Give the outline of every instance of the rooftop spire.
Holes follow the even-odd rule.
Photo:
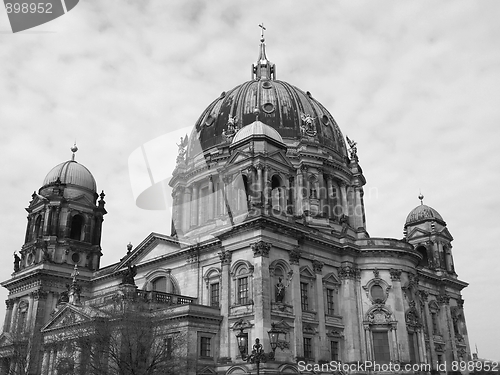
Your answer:
[[[259,57],[256,65],[252,65],[252,79],[258,80],[263,79],[275,79],[275,65],[268,60],[265,51],[265,45],[264,30],[266,30],[263,23],[259,24],[259,26],[261,29],[261,40]]]
[[[421,205],[423,205],[423,201],[424,197],[422,193],[420,191],[420,193],[418,197],[418,199],[421,201]]]
[[[72,148],[71,146],[71,150],[73,154],[72,155],[72,161],[76,160],[75,159],[75,154],[78,150],[78,148],[76,144],[76,140],[74,144]]]

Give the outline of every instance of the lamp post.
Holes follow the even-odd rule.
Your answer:
[[[265,354],[263,346],[260,342],[259,338],[255,338],[255,344],[253,345],[251,354],[248,355],[245,353],[247,349],[248,339],[247,334],[243,333],[243,328],[240,329],[240,333],[236,335],[239,349],[242,359],[247,362],[256,363],[257,367],[257,375],[260,375],[260,362],[266,362],[269,360],[274,360],[275,356],[275,351],[278,345],[279,341],[279,336],[282,331],[276,329],[274,323],[273,323],[270,331],[268,331],[272,352],[266,353]]]

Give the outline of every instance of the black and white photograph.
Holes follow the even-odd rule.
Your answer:
[[[497,270],[500,219],[500,59],[500,3],[492,0],[397,1],[393,0],[244,1],[216,0],[4,0],[0,12],[0,237],[0,298],[0,375],[162,375],[323,374],[327,375],[452,374],[500,374],[500,274]]]

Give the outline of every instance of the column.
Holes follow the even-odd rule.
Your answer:
[[[329,219],[333,219],[335,218],[334,213],[334,208],[333,191],[332,176],[328,175],[326,176],[327,182],[327,198],[326,200],[329,208],[328,209],[328,217]]]
[[[392,288],[394,300],[394,304],[393,311],[394,317],[397,322],[397,333],[399,337],[399,341],[401,344],[395,348],[399,359],[404,362],[410,362],[409,345],[413,345],[409,343],[406,325],[405,313],[403,304],[404,298],[401,286],[401,269],[397,269],[391,268],[389,271],[392,283]],[[395,336],[396,332],[394,332]]]
[[[360,186],[356,186],[355,189],[355,205],[354,210],[356,221],[355,225],[356,229],[361,228],[365,228],[366,224],[364,205],[363,198],[364,192],[362,187]]]
[[[50,352],[46,351],[43,351],[42,367],[41,372],[42,375],[48,375],[48,371],[49,361]]]
[[[185,232],[189,230],[190,222],[190,208],[191,192],[191,188],[186,187],[184,190],[183,202],[181,212],[182,228],[183,232]]]
[[[257,182],[256,187],[257,185],[256,193],[257,201],[261,206],[263,203],[263,183],[262,172],[263,166],[260,164],[256,166],[257,170]]]
[[[395,361],[399,362],[401,357],[398,349],[398,343],[396,331],[396,326],[391,326],[390,329],[391,338],[392,344],[392,348],[393,356],[392,360]]]
[[[271,244],[261,240],[255,243],[251,244],[254,260],[253,293],[254,306],[255,312],[255,321],[254,331],[255,337],[260,339],[266,350],[270,349],[268,332],[271,328],[271,294],[273,290],[271,286],[269,270],[269,253],[271,248]]]
[[[220,330],[220,358],[231,358],[232,353],[238,355],[238,348],[233,349],[231,346],[231,334],[228,320],[229,314],[229,306],[231,305],[230,278],[231,252],[223,248],[219,254],[221,265],[221,273],[220,306],[221,308],[220,313],[223,318]]]
[[[370,327],[368,324],[364,324],[365,339],[366,345],[366,349],[367,353],[366,360],[368,361],[372,361],[374,360],[373,356],[372,345],[372,341]]]
[[[287,204],[286,213],[288,213],[293,214],[295,210],[294,209],[293,200],[294,202],[294,192],[295,188],[294,183],[294,178],[291,176],[288,177],[287,194],[288,192],[287,200]]]
[[[344,264],[339,271],[339,277],[341,280],[341,285],[340,289],[342,293],[341,304],[341,314],[343,317],[345,327],[344,332],[345,340],[346,362],[354,362],[360,359],[360,350],[359,329],[360,329],[358,320],[357,299],[355,288],[356,278],[359,277],[359,270],[348,264]]]
[[[303,356],[303,334],[302,311],[301,305],[300,282],[300,273],[299,262],[301,253],[298,246],[289,252],[289,261],[293,275],[290,286],[294,317],[294,340],[289,344],[294,357],[299,356]]]
[[[319,191],[317,192],[317,196],[319,200],[319,215],[317,216],[323,216],[324,212],[323,213],[323,208],[325,205],[325,201],[327,204],[327,199],[328,199],[327,195],[325,192],[325,185],[324,180],[323,169],[322,168],[318,168],[318,187]]]
[[[308,167],[306,166],[302,166],[303,171],[302,173],[303,183],[305,194],[304,198],[305,200],[305,205],[304,210],[308,212],[309,214],[310,208],[310,190],[311,188],[309,178]]]
[[[48,370],[48,375],[51,375],[55,373],[54,369],[55,365],[55,360],[56,352],[54,348],[51,348],[50,351],[49,355]]]
[[[5,317],[4,322],[3,332],[8,332],[10,331],[12,315],[14,304],[14,300],[12,299],[7,299],[6,301],[5,299],[6,307],[6,313]]]
[[[441,310],[443,310],[441,315],[443,318],[442,320],[445,324],[444,330],[445,334],[444,341],[450,344],[446,346],[447,353],[447,361],[454,361],[458,360],[456,344],[455,335],[453,327],[453,322],[450,309],[449,303],[450,297],[446,294],[442,294],[438,296],[438,302],[441,306]]]
[[[190,226],[193,227],[197,226],[198,222],[198,202],[199,204],[198,197],[198,186],[195,184],[193,184],[191,200],[190,207]]]
[[[298,216],[302,215],[303,211],[303,206],[302,204],[303,200],[302,185],[303,187],[302,179],[302,175],[301,168],[297,168],[296,174],[295,189],[295,211]]]
[[[347,198],[347,192],[346,185],[343,181],[340,185],[341,196],[342,204],[342,212],[341,216],[344,215],[347,217],[349,216]]]
[[[428,303],[428,292],[426,291],[420,290],[419,293],[421,299],[424,303],[424,312],[426,317],[425,321],[427,322],[427,327],[423,327],[427,330],[429,342],[431,358],[429,358],[427,363],[431,364],[432,369],[436,369],[435,365],[437,361],[437,357],[434,344],[433,335],[432,319],[431,316]]]
[[[270,193],[271,191],[270,186],[270,182],[269,171],[270,173],[269,167],[266,166],[264,169],[263,189],[263,197],[264,195],[263,203],[265,208],[269,207],[270,205]]]
[[[211,174],[208,178],[209,182],[208,189],[208,206],[207,210],[208,210],[207,216],[208,220],[210,220],[214,219],[215,215],[215,208],[214,201],[215,195],[214,188],[213,177]]]
[[[319,334],[320,344],[315,357],[318,358],[329,358],[329,347],[326,334],[325,309],[325,302],[324,297],[326,292],[323,287],[322,272],[323,267],[324,263],[319,261],[313,260],[313,268],[315,272],[316,276],[316,291],[317,309],[319,328]]]

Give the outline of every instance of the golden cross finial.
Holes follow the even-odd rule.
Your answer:
[[[260,23],[262,24],[259,24],[259,26],[262,30],[261,31],[261,41],[264,41],[264,30],[266,30],[265,26],[264,28],[264,23]]]

